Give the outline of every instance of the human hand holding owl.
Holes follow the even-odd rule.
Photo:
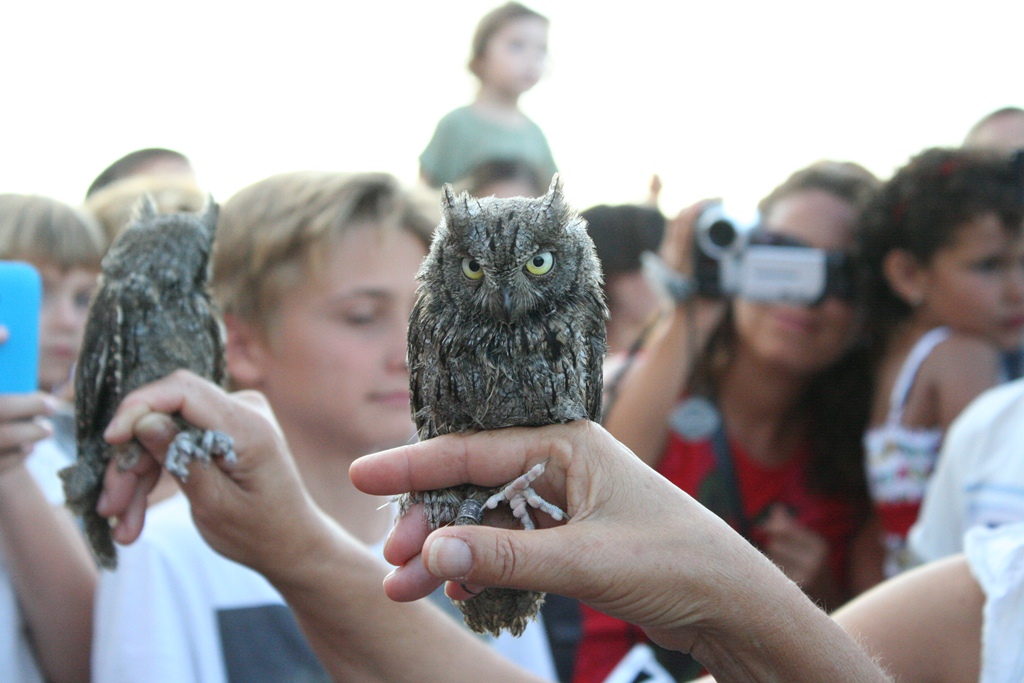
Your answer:
[[[699,632],[732,611],[732,589],[747,582],[746,573],[769,572],[781,576],[765,558],[716,516],[642,462],[598,424],[585,420],[535,429],[510,429],[446,436],[362,457],[349,468],[353,483],[365,492],[380,496],[409,488],[444,487],[462,481],[489,488],[542,461],[549,464],[537,487],[544,497],[568,511],[572,520],[563,523],[539,517],[536,531],[477,526],[431,529],[418,514],[400,518],[385,547],[385,559],[398,567],[384,582],[386,596],[402,602],[421,599],[447,580],[449,593],[462,585],[534,589],[578,599],[596,609],[640,626],[663,647],[688,651]]]
[[[168,451],[181,430],[180,419],[199,428],[237,435],[233,442],[237,451],[247,456],[232,464],[216,458],[212,467],[199,468],[180,484],[182,491],[194,501],[191,508],[195,524],[209,545],[228,558],[255,568],[270,577],[287,571],[297,553],[308,552],[308,531],[318,531],[320,513],[302,485],[294,461],[290,458],[282,431],[264,395],[254,391],[228,392],[189,371],[178,371],[131,393],[120,405],[103,436],[115,447],[134,441],[143,446],[146,455],[127,470],[110,461],[105,474],[103,493],[98,505],[98,513],[119,520],[113,531],[115,541],[125,544],[135,541],[141,531],[146,511],[146,494],[155,486]],[[289,546],[294,542],[301,550]]]

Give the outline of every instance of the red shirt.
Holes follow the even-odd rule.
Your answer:
[[[806,446],[785,464],[768,467],[753,461],[739,443],[730,442],[734,471],[744,512],[752,527],[752,540],[757,546],[765,540],[756,528],[775,504],[783,504],[804,525],[826,538],[830,545],[829,563],[837,585],[846,585],[846,565],[849,545],[856,528],[855,508],[843,500],[814,493],[808,490],[804,467],[811,453]],[[706,506],[725,517],[731,495],[720,474],[716,471],[714,450],[711,441],[687,442],[672,432],[666,452],[657,468],[661,474]],[[638,628],[582,605],[583,619],[583,634],[576,661],[574,683],[598,683],[604,680],[615,666],[636,642],[645,639]]]

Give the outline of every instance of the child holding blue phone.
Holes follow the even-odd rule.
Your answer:
[[[0,194],[0,260],[29,263],[42,276],[42,299],[39,308],[37,390],[0,393],[0,680],[15,683],[88,680],[93,598],[97,571],[84,541],[70,514],[62,506],[62,491],[56,471],[73,460],[73,437],[59,426],[70,425],[71,373],[82,339],[89,300],[95,284],[106,242],[100,229],[87,215],[55,200],[39,196]],[[5,345],[19,330],[0,321],[0,345]],[[69,439],[57,439],[54,432],[66,432]]]

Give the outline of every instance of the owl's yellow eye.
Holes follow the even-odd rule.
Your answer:
[[[552,253],[548,251],[536,253],[526,264],[526,268],[529,273],[538,276],[547,274],[553,268],[554,259]]]
[[[472,280],[477,280],[483,277],[483,271],[481,266],[476,260],[466,256],[462,261],[462,270],[466,277]]]

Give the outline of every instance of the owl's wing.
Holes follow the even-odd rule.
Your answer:
[[[607,310],[600,293],[587,297],[591,314],[588,318],[586,337],[589,347],[586,378],[586,407],[588,419],[595,422],[600,422],[602,415],[603,367],[606,350],[606,328],[605,319]]]
[[[208,304],[210,307],[207,325],[208,338],[213,342],[213,373],[212,380],[219,385],[225,385],[227,378],[225,339],[226,334],[219,316],[219,311],[213,308],[212,304]]]
[[[407,363],[409,370],[411,412],[420,440],[436,436],[424,413],[424,374],[426,362],[424,355],[432,345],[433,327],[427,307],[427,296],[422,294],[416,298],[410,317],[407,335]]]
[[[221,327],[216,309],[205,292],[197,289],[191,296],[181,315],[177,317],[175,333],[161,341],[168,355],[165,373],[176,366],[188,369],[221,385],[225,377],[224,341]]]
[[[75,373],[76,433],[79,440],[101,434],[122,397],[119,380],[123,377],[124,363],[124,313],[115,293],[105,287],[99,291],[90,309]]]

